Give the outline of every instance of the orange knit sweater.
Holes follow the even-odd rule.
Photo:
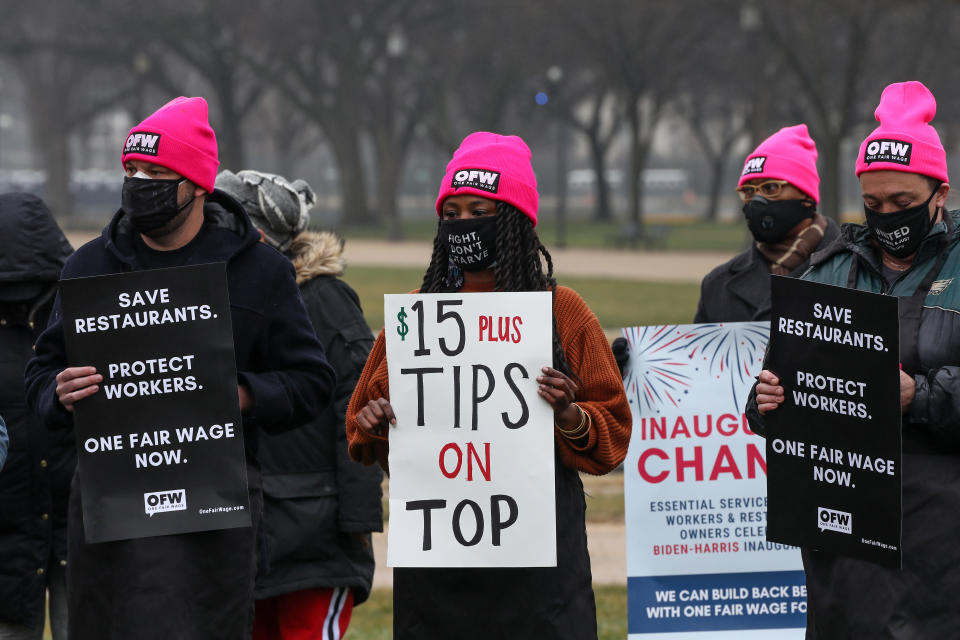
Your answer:
[[[559,335],[567,362],[583,383],[576,401],[584,411],[588,412],[593,422],[586,445],[579,447],[555,431],[555,438],[562,462],[567,466],[596,475],[608,473],[622,462],[626,454],[632,427],[632,417],[620,374],[608,343],[596,317],[578,294],[570,288],[557,287],[554,299],[554,310]],[[353,394],[346,416],[346,430],[351,458],[369,465],[377,462],[387,471],[388,435],[378,436],[361,429],[356,420],[357,412],[370,401],[381,397],[389,399],[388,375],[384,334],[381,330]],[[493,290],[489,286],[482,288],[465,286],[461,292]]]

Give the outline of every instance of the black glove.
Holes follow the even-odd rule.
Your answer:
[[[622,378],[624,373],[624,368],[629,360],[629,346],[627,340],[623,337],[617,337],[612,344],[612,351]]]

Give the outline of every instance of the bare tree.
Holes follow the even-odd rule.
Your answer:
[[[643,229],[643,173],[657,126],[666,106],[676,93],[679,78],[689,71],[701,49],[700,44],[711,27],[703,21],[691,19],[710,4],[701,0],[679,0],[672,2],[637,2],[630,0],[612,0],[604,2],[603,11],[596,11],[594,7],[570,0],[565,6],[568,18],[573,24],[580,25],[581,40],[598,67],[622,97],[629,136],[630,169],[628,173],[630,188],[629,219],[641,234]]]
[[[397,200],[398,181],[416,126],[423,114],[426,97],[434,89],[423,75],[435,62],[423,52],[421,44],[430,40],[443,9],[441,2],[365,0],[349,3],[320,3],[302,0],[285,4],[284,12],[277,12],[272,3],[264,3],[261,19],[283,37],[262,41],[247,54],[244,61],[321,129],[338,164],[345,217],[350,224],[374,224],[382,215],[390,220],[392,237],[401,236]],[[376,179],[376,210],[369,210],[366,186],[372,174]],[[373,144],[372,172],[367,172],[363,156],[364,141]]]
[[[946,7],[943,2],[900,3],[893,0],[876,0],[867,4],[856,0],[798,0],[773,7],[767,3],[756,3],[762,17],[762,32],[774,46],[785,68],[795,81],[797,105],[804,121],[809,123],[819,151],[821,186],[821,210],[827,215],[836,216],[841,212],[840,173],[849,171],[849,164],[841,162],[842,144],[861,123],[867,122],[885,84],[907,79],[919,71],[917,62],[922,59],[926,48],[939,46],[939,42],[923,33],[928,27],[936,29],[936,15]],[[898,33],[897,42],[911,42],[909,56],[901,45],[891,46],[890,33]]]
[[[72,214],[73,203],[70,187],[72,164],[69,140],[78,128],[109,107],[113,107],[136,86],[136,81],[126,77],[116,82],[116,64],[91,55],[77,38],[91,22],[92,16],[74,4],[64,3],[54,11],[46,11],[24,0],[12,0],[4,5],[4,20],[0,22],[0,54],[4,54],[17,72],[25,90],[32,145],[37,164],[46,171],[45,197],[53,212],[59,215]]]
[[[752,103],[748,100],[727,95],[712,94],[708,92],[695,96],[688,93],[676,102],[678,113],[683,115],[707,162],[709,173],[707,201],[703,216],[705,220],[714,221],[718,217],[720,196],[726,169],[731,158],[731,152],[735,147],[737,142],[747,134],[750,121],[754,112]]]

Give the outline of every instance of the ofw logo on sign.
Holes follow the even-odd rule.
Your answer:
[[[499,180],[501,174],[499,172],[476,169],[463,169],[454,174],[451,186],[455,189],[462,187],[470,187],[487,191],[493,193],[497,193]]]
[[[912,151],[912,143],[895,140],[876,139],[869,142],[866,147],[864,154],[864,162],[868,164],[875,162],[891,162],[905,165],[909,165]]]
[[[135,153],[156,156],[158,153],[160,134],[145,132],[137,132],[129,135],[126,141],[124,151],[125,154]]]
[[[744,175],[758,173],[762,173],[767,157],[763,156],[756,156],[758,157],[749,158],[745,164],[741,175]]]
[[[818,507],[818,527],[821,531],[826,530],[830,530],[847,534],[852,534],[852,514],[846,512],[834,510],[822,507]]]
[[[153,513],[173,511],[183,511],[187,509],[185,493],[184,489],[156,492],[144,493],[144,497],[145,513],[152,517]]]

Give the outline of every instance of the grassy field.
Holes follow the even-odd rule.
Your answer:
[[[593,522],[624,523],[624,475],[619,472],[612,472],[603,476],[597,476],[581,473],[586,499],[586,521]]]
[[[392,640],[392,589],[374,589],[369,600],[354,611],[347,635],[351,640]],[[603,585],[594,585],[597,608],[599,640],[623,640],[627,635],[627,607],[625,586]]]
[[[649,244],[638,242],[636,248],[659,250],[736,252],[746,247],[749,241],[749,235],[745,225],[739,219],[734,222],[706,222],[670,217],[650,217],[647,222],[647,229],[658,238]],[[628,226],[624,221],[598,222],[587,219],[574,219],[567,222],[566,246],[578,248],[611,248],[617,246]],[[425,217],[403,220],[403,240],[433,241],[436,231],[436,218]],[[336,231],[346,238],[387,239],[389,235],[389,225],[384,222],[375,226],[354,226],[322,227]],[[89,219],[63,218],[58,221],[64,229],[79,231],[99,232],[109,221],[109,217]],[[557,228],[555,220],[541,217],[537,226],[537,233],[549,250],[558,246]]]
[[[346,636],[352,640],[392,640],[392,622],[393,606],[391,589],[374,589],[368,601],[354,610]],[[594,585],[597,609],[599,640],[623,640],[627,635],[627,610],[626,587],[614,585]],[[51,640],[52,636],[48,625],[45,631],[44,640]]]
[[[562,285],[573,288],[582,296],[606,329],[616,329],[628,326],[654,325],[692,322],[699,296],[699,285],[691,283],[664,283],[560,276],[559,280]],[[343,279],[358,292],[368,325],[376,332],[383,326],[383,293],[404,293],[418,288],[422,280],[423,270],[358,266],[348,266]]]
[[[667,221],[661,219],[649,221],[650,230],[661,235],[661,241],[648,247],[660,250],[719,251],[738,251],[743,249],[749,240],[745,224],[738,222]],[[625,224],[621,222],[596,222],[589,220],[575,219],[567,223],[567,246],[587,248],[606,248],[616,246],[616,240],[622,236]],[[403,239],[427,241],[432,240],[436,232],[436,219],[405,220],[403,227]],[[386,239],[386,224],[374,227],[361,227],[345,226],[336,230],[347,238]],[[557,232],[555,220],[543,219],[538,222],[537,231],[544,244],[550,249],[557,246]]]

